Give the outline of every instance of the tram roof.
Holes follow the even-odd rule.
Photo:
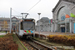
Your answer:
[[[32,18],[24,18],[19,21],[22,22],[24,20],[35,20]]]

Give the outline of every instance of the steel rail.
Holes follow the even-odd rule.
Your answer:
[[[37,41],[33,40],[29,40],[31,41],[25,41],[34,48],[38,50],[54,50],[54,49],[41,43]]]

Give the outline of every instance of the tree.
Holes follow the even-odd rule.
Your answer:
[[[8,24],[7,21],[3,21],[3,26],[1,27],[5,28],[8,28]]]

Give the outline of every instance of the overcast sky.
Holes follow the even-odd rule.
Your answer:
[[[53,15],[52,15],[52,9],[56,6],[57,3],[59,0],[0,0],[0,17],[10,17],[10,6],[12,8],[12,15],[18,15],[18,16],[21,16],[21,13],[29,13],[28,18],[33,18],[37,20],[39,19],[38,14],[37,13],[41,13],[40,18],[42,18],[42,17],[48,17],[50,19],[52,18]],[[38,1],[39,3],[36,6],[34,6]],[[29,10],[31,7],[33,7],[31,10]],[[33,6],[34,6],[34,7]],[[29,11],[28,10],[29,10]]]

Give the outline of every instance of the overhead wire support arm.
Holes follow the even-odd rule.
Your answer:
[[[25,17],[26,19],[27,15],[29,15],[28,12]]]
[[[25,16],[26,19],[27,15],[29,15],[29,13],[20,13],[22,14],[22,18],[23,18],[23,14],[27,14]]]

